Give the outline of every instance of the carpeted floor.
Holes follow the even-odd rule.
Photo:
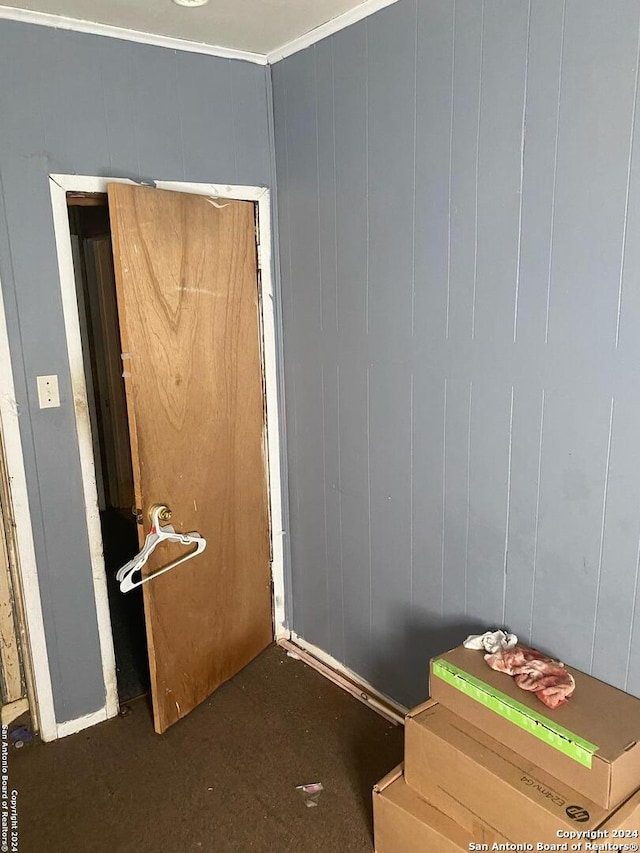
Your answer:
[[[371,786],[402,759],[402,727],[392,725],[302,663],[288,657],[280,648],[270,648],[190,715],[162,736],[155,735],[146,697],[131,704],[131,713],[51,744],[35,743],[18,750],[12,747],[9,754],[9,786],[18,790],[19,853],[253,853],[369,853],[372,849]],[[316,808],[307,808],[295,786],[320,781],[324,787]]]

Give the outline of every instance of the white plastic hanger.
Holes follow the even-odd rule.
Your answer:
[[[172,525],[161,526],[160,521],[161,515],[165,514],[165,518],[169,513],[167,506],[157,505],[152,508],[151,516],[152,526],[141,551],[131,560],[118,570],[116,578],[120,583],[120,592],[125,593],[193,558],[204,551],[206,547],[206,540],[196,532],[185,534],[177,533]],[[152,574],[134,581],[132,578],[135,573],[141,570],[158,544],[163,541],[173,541],[185,545],[196,545],[196,549],[156,571]]]

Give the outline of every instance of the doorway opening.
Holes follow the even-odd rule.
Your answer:
[[[261,430],[255,454],[265,471],[266,500],[261,494],[259,504],[266,509],[266,532],[264,538],[267,548],[266,556],[267,574],[264,587],[268,594],[267,598],[270,641],[274,636],[278,643],[291,634],[285,617],[288,595],[285,589],[285,558],[286,526],[284,522],[286,490],[283,485],[280,425],[279,354],[276,314],[277,300],[273,285],[271,225],[271,195],[268,187],[155,180],[154,190],[168,191],[156,194],[132,180],[116,177],[51,174],[49,180],[67,346],[86,514],[87,530],[91,553],[91,565],[105,694],[104,705],[93,713],[57,724],[53,717],[53,702],[50,694],[51,674],[47,665],[40,674],[46,692],[39,695],[39,703],[44,709],[47,725],[44,739],[52,740],[81,730],[117,714],[119,699],[114,648],[115,631],[112,626],[113,617],[103,556],[104,548],[101,520],[98,504],[96,464],[99,457],[95,449],[87,386],[86,364],[79,313],[85,314],[83,306],[79,304],[72,248],[68,195],[85,197],[85,201],[76,206],[92,207],[91,198],[107,193],[116,269],[116,297],[121,308],[120,321],[125,358],[132,348],[128,341],[136,341],[136,356],[139,356],[140,329],[131,329],[131,316],[141,313],[135,308],[141,292],[154,282],[153,265],[159,263],[163,269],[168,246],[174,245],[175,231],[182,232],[182,243],[191,249],[191,266],[199,276],[228,278],[217,261],[208,258],[213,269],[205,273],[200,267],[197,253],[194,261],[193,252],[201,238],[219,247],[219,237],[211,237],[218,232],[228,239],[242,232],[245,242],[242,250],[226,250],[225,263],[236,271],[243,269],[244,295],[251,300],[251,306],[245,305],[247,322],[255,330],[247,338],[257,342],[259,350],[251,355],[252,360],[263,363],[245,374],[260,378],[260,416]],[[212,485],[218,488],[221,483],[220,476],[206,478],[202,457],[215,451],[224,455],[213,467],[215,471],[230,469],[228,462],[231,457],[218,442],[213,448],[208,437],[212,433],[199,428],[191,433],[200,443],[196,454],[193,441],[186,442],[180,430],[161,431],[157,437],[158,425],[166,420],[157,410],[158,400],[163,404],[167,402],[166,388],[173,388],[173,396],[183,400],[190,387],[186,382],[176,383],[176,355],[186,362],[183,366],[194,378],[195,388],[218,377],[224,382],[228,372],[212,371],[215,360],[204,357],[202,348],[173,342],[174,327],[167,328],[161,315],[156,311],[158,322],[164,323],[161,334],[155,336],[143,335],[144,339],[170,354],[168,358],[147,353],[145,357],[150,367],[142,374],[151,380],[145,385],[160,387],[164,392],[142,403],[134,392],[140,387],[133,384],[126,374],[137,366],[124,362],[125,383],[129,421],[135,425],[130,449],[133,465],[136,500],[136,506],[144,508],[160,501],[174,505],[172,522],[178,531],[198,531],[220,550],[224,546],[217,532],[218,524],[208,516],[212,513]],[[213,677],[221,659],[226,661],[232,651],[247,646],[237,642],[238,631],[255,630],[258,619],[246,618],[246,594],[241,596],[243,608],[222,606],[220,619],[211,619],[211,603],[220,604],[220,592],[229,592],[228,585],[209,590],[216,576],[209,571],[192,573],[188,571],[169,575],[174,584],[189,574],[190,582],[181,584],[183,597],[189,597],[194,616],[188,616],[191,633],[181,629],[185,619],[178,623],[174,614],[183,613],[184,608],[176,607],[176,596],[170,594],[158,612],[150,608],[154,600],[169,588],[165,583],[147,584],[143,587],[146,624],[147,651],[151,665],[151,692],[154,698],[154,726],[156,713],[156,698],[163,698],[162,712],[168,712],[163,726],[156,726],[156,730],[162,730],[190,711],[197,703],[200,695],[209,695],[211,685],[205,682],[206,678]],[[183,308],[190,308],[186,331],[195,323],[201,329],[196,339],[209,341],[217,338],[232,343],[231,357],[247,357],[246,347],[233,347],[234,335],[217,335],[210,329],[200,327],[213,321],[225,324],[228,318],[226,312],[193,311],[196,295],[207,304],[218,291],[210,286],[199,288],[187,286],[184,290]],[[163,462],[160,469],[154,468],[154,457],[148,455],[144,462],[139,458],[141,418],[145,420],[147,432],[152,436],[145,446],[157,450],[157,444],[171,443],[170,452],[160,453],[160,460],[175,456],[175,447],[179,445],[184,463],[172,470],[174,475],[200,487],[200,494],[196,495],[190,485],[187,499],[180,501],[180,518],[175,511],[178,501],[176,494],[181,484],[177,481],[166,485],[166,467]],[[136,210],[143,201],[152,208],[150,215],[144,217],[145,229],[150,228],[151,232],[143,238],[145,243],[151,238],[154,250],[144,258],[145,276],[131,275],[132,263],[123,258],[127,248],[123,243],[123,235],[130,235],[140,230],[140,222],[131,219],[131,210]],[[167,696],[167,690],[157,690],[161,675],[158,671],[159,662],[165,669],[173,665],[175,646],[183,647],[183,659],[175,673],[168,673],[182,697]],[[184,667],[184,659],[195,655],[201,659],[203,672],[198,694],[194,694],[192,679],[184,679],[184,673],[195,671],[192,660]],[[176,210],[190,210],[190,216],[207,223],[203,230],[185,226],[182,215],[177,215]],[[198,399],[221,399],[228,391],[212,388],[199,388]],[[173,631],[170,641],[171,654],[157,653],[156,637],[164,638]],[[152,473],[159,481],[158,485],[150,484],[147,496],[141,476],[142,470]],[[238,433],[225,428],[214,430],[214,434],[233,439]],[[117,187],[136,188],[135,198],[126,198]],[[208,407],[205,411],[208,418],[220,417],[220,407]],[[240,470],[247,471],[246,441],[244,442]],[[202,642],[192,643],[189,638],[195,633],[209,642],[207,648]],[[154,295],[149,298],[143,292],[141,305],[156,304]],[[180,228],[169,228],[168,234],[161,233],[166,223],[177,222]],[[222,503],[216,503],[226,513],[229,505],[222,494]],[[232,574],[234,590],[244,578]],[[206,207],[193,201],[193,197],[205,197]],[[254,584],[248,588],[257,595],[262,588]],[[165,372],[168,364],[172,372],[165,376],[158,368],[159,364]],[[170,263],[179,262],[181,255],[174,253]],[[146,512],[142,519],[145,533],[148,527]],[[249,485],[262,482],[255,477],[247,481]],[[231,229],[223,227],[225,221],[235,223]],[[235,202],[252,202],[253,206],[236,205]],[[170,286],[169,293],[171,304],[176,301]],[[212,218],[211,213],[221,211],[225,214]],[[245,405],[236,409],[241,413],[248,411]],[[192,238],[197,229],[200,236],[195,242]],[[233,393],[229,399],[244,400]],[[225,649],[226,657],[219,654],[221,646]],[[196,356],[202,363],[193,367]],[[201,560],[198,566],[206,569],[206,563]],[[144,329],[148,326],[147,319],[142,319]],[[240,560],[240,565],[249,566],[249,562]],[[238,619],[238,614],[245,614],[245,619]],[[238,258],[244,259],[240,265],[235,262]],[[195,617],[203,624],[196,625]],[[238,537],[242,544],[246,537]],[[217,629],[210,632],[211,624]],[[184,410],[192,412],[193,406]],[[245,521],[241,506],[241,518]],[[255,332],[256,319],[259,327]]]
[[[91,425],[96,482],[115,658],[118,699],[121,704],[149,692],[150,682],[142,588],[137,588],[123,595],[115,576],[118,569],[139,551],[138,516],[135,505],[131,451],[123,373],[109,213],[106,193],[69,193],[67,200],[89,416]]]

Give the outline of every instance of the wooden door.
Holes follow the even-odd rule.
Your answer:
[[[272,640],[272,615],[264,402],[254,210],[252,202],[229,201],[217,208],[205,197],[112,183],[108,188],[120,327],[137,507],[143,508],[145,535],[149,528],[148,508],[163,503],[172,510],[171,522],[178,532],[197,531],[208,540],[205,553],[143,585],[155,725],[159,733],[182,717],[265,648]],[[150,575],[183,550],[163,542],[145,568]]]

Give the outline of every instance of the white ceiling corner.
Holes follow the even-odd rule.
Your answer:
[[[206,6],[183,9],[169,0],[93,0],[90,4],[83,0],[12,0],[11,6],[0,6],[0,18],[29,21],[33,23],[163,45],[169,47],[244,59],[260,63],[275,62],[398,0],[210,0]]]

